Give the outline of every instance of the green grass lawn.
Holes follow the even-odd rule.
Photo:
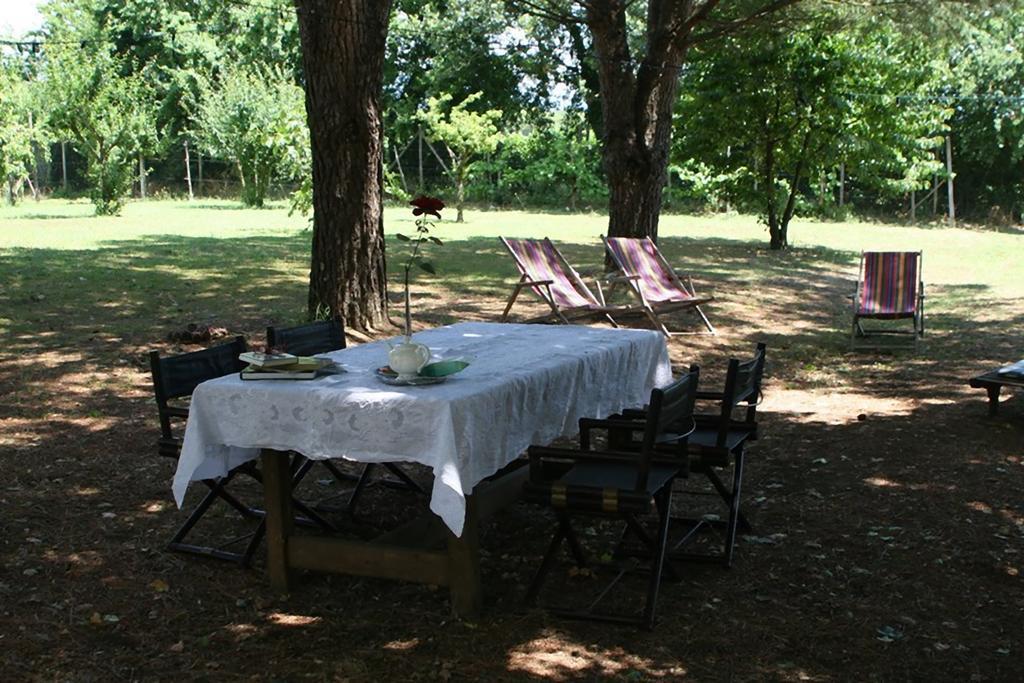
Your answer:
[[[49,200],[0,208],[0,275],[5,286],[0,294],[0,329],[8,340],[8,353],[72,345],[86,352],[100,340],[125,352],[148,349],[188,323],[214,324],[257,337],[266,324],[290,324],[304,319],[311,233],[307,218],[289,215],[283,203],[259,211],[221,200],[132,202],[119,217],[94,217],[90,203]],[[1024,283],[1015,254],[1024,253],[1024,234],[936,226],[910,227],[861,222],[796,221],[791,227],[793,249],[782,253],[767,251],[767,233],[754,217],[734,215],[666,216],[661,220],[661,247],[671,261],[692,272],[699,292],[715,294],[711,315],[727,337],[757,332],[798,351],[800,361],[816,367],[827,365],[845,349],[849,312],[846,296],[852,289],[860,250],[923,250],[933,351],[941,358],[964,353],[955,336],[960,331],[988,325],[994,335],[1010,334],[1019,322]],[[581,269],[600,266],[603,258],[599,237],[607,226],[605,216],[470,210],[463,225],[441,220],[432,231],[446,242],[429,255],[440,270],[435,278],[419,274],[414,284],[416,320],[419,326],[442,324],[465,318],[496,320],[517,274],[496,236],[548,236],[560,244],[569,261]],[[403,206],[385,210],[386,233],[413,232],[413,214]],[[394,254],[404,254],[404,246],[392,237],[387,241]],[[398,282],[400,257],[390,263],[393,284]],[[541,311],[526,304],[513,311],[520,316]]]
[[[243,208],[237,202],[205,199],[190,203],[182,201],[130,202],[119,217],[94,217],[92,205],[86,201],[45,200],[40,202],[25,201],[15,207],[0,207],[0,253],[26,249],[69,251],[116,248],[164,238],[239,240],[258,237],[291,239],[298,245],[309,220],[297,215],[289,216],[284,202],[261,210]],[[934,226],[913,227],[863,222],[830,222],[795,220],[790,230],[793,247],[799,251],[823,248],[838,253],[843,264],[849,264],[861,250],[921,250],[925,252],[924,266],[928,284],[980,285],[997,297],[1024,297],[1024,279],[1018,271],[1024,240],[1020,231],[1007,232]],[[598,245],[608,220],[601,214],[574,215],[517,211],[468,211],[463,225],[442,220],[433,232],[447,241],[477,241],[487,247],[496,236],[548,236],[559,242]],[[767,231],[754,217],[729,214],[698,216],[663,215],[660,236],[717,245],[741,245],[758,248],[767,246]],[[388,234],[413,230],[413,215],[402,206],[385,209],[385,229]],[[599,249],[592,252],[588,260],[595,263],[602,257]]]

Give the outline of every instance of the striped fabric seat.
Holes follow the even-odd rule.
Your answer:
[[[919,266],[920,252],[864,252],[859,299],[856,314],[861,317],[884,317],[889,318],[912,317],[917,309],[918,299]]]
[[[853,324],[851,338],[851,350],[861,346],[880,346],[872,343],[866,338],[882,335],[912,335],[915,350],[924,332],[924,285],[922,275],[922,252],[862,252],[857,289],[853,298]],[[886,324],[880,324],[873,328],[865,328],[862,319],[887,320],[912,320],[912,330],[898,329]]]
[[[654,242],[648,237],[641,238],[605,237],[604,242],[607,250],[627,285],[639,300],[644,314],[668,337],[672,334],[658,314],[680,309],[689,309],[698,314],[709,332],[714,334],[715,330],[699,305],[711,301],[712,297],[698,297],[689,278],[684,282],[663,256]]]
[[[511,253],[521,274],[533,282],[550,281],[550,285],[544,287],[537,285],[531,288],[540,298],[546,298],[548,288],[553,302],[559,309],[602,308],[601,304],[592,293],[580,280],[578,276],[564,260],[553,244],[546,237],[542,240],[530,239],[501,238]]]
[[[643,293],[645,299],[650,303],[685,301],[696,298],[679,283],[674,271],[663,260],[656,246],[650,238],[630,238],[608,237],[605,242],[614,260],[624,272],[630,275],[638,275],[637,285]]]

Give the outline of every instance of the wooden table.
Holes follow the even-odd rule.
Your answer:
[[[986,389],[989,401],[989,415],[996,415],[998,412],[999,398],[1001,390],[1003,386],[1011,386],[1020,388],[1024,388],[1024,378],[1011,376],[1006,374],[1000,374],[994,370],[974,377],[969,381],[969,385],[974,388],[982,388]]]
[[[372,370],[387,362],[387,345],[373,342],[329,354],[349,369],[346,373],[311,381],[242,381],[237,377],[225,377],[201,384],[194,392],[173,491],[180,504],[189,481],[221,476],[245,460],[261,457],[267,518],[268,570],[273,587],[288,590],[291,570],[298,568],[405,580],[449,587],[455,612],[468,616],[480,608],[479,526],[518,495],[528,474],[516,460],[529,445],[575,434],[579,418],[607,414],[645,402],[652,388],[672,381],[665,339],[658,332],[565,326],[462,323],[417,334],[417,339],[442,357],[468,355],[474,358],[469,367],[443,384],[419,387],[392,387],[379,382]],[[430,512],[369,542],[297,534],[293,528],[288,451],[298,451],[311,460],[342,457],[361,462],[417,462],[434,472]]]
[[[479,528],[495,513],[518,498],[528,474],[528,467],[512,467],[491,479],[476,486],[472,494],[466,497],[466,514],[461,536],[456,536],[437,516],[430,512],[368,542],[320,536],[307,536],[294,533],[289,456],[286,452],[264,449],[261,454],[266,515],[267,571],[272,587],[283,592],[290,590],[292,570],[300,569],[401,580],[448,587],[454,613],[461,616],[474,616],[483,607],[479,555]]]

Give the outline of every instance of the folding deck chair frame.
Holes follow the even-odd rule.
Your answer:
[[[863,343],[864,339],[877,335],[913,335],[913,350],[918,351],[919,342],[924,333],[924,308],[923,255],[921,251],[907,252],[862,252],[852,310],[853,318],[850,345],[851,351],[860,348],[885,348],[889,345]],[[863,311],[867,282],[867,260],[872,259],[883,259],[899,255],[903,259],[912,256],[915,268],[914,273],[907,273],[901,278],[893,279],[894,275],[881,271],[878,275],[872,300],[891,297],[891,287],[912,287],[907,294],[895,293],[897,305],[890,305],[891,311]],[[868,329],[861,324],[862,319],[889,320],[910,319],[913,327],[912,331],[878,328]],[[909,268],[904,263],[901,268]]]
[[[641,304],[640,309],[659,330],[667,337],[685,334],[695,334],[688,332],[671,332],[660,318],[660,313],[669,313],[680,310],[692,309],[698,314],[709,333],[714,335],[716,332],[700,305],[712,301],[713,297],[699,297],[696,293],[690,275],[681,277],[664,257],[660,250],[650,237],[638,238],[601,237],[608,253],[618,269],[617,281],[624,280]],[[653,263],[680,294],[680,298],[675,300],[649,301],[642,285],[644,278],[641,273],[635,272],[622,253],[616,249],[615,245],[627,246],[631,241],[644,251],[641,245],[650,244],[650,250],[646,252],[646,256],[653,259]]]
[[[599,282],[597,282],[597,296],[588,288],[577,271],[568,263],[554,244],[546,237],[541,240],[498,237],[510,253],[521,276],[514,288],[501,317],[502,323],[507,321],[511,310],[520,293],[525,289],[531,291],[550,307],[551,313],[531,319],[527,322],[536,322],[552,318],[563,323],[570,324],[571,320],[592,315],[601,315],[615,327],[619,326],[610,314],[614,312],[627,312],[631,309],[607,306]],[[552,261],[560,267],[560,271],[563,276],[562,284],[574,291],[585,304],[566,308],[560,304],[555,291],[551,288],[557,283],[552,278],[538,278],[537,269],[531,266],[517,247],[526,244],[536,245],[539,249],[547,251]]]

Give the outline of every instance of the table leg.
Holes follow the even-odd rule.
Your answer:
[[[1001,386],[998,385],[994,386],[990,386],[986,387],[989,401],[989,415],[992,416],[996,415],[998,411],[999,398]]]
[[[267,571],[270,582],[274,589],[284,592],[289,590],[288,540],[291,535],[294,520],[291,491],[292,481],[289,453],[268,449],[263,449],[261,453],[261,463],[266,515]]]
[[[482,607],[482,595],[479,546],[479,513],[474,495],[466,496],[466,512],[463,530],[461,537],[457,537],[447,529],[447,543],[449,562],[450,594],[453,613],[458,617],[471,618],[479,615]]]

